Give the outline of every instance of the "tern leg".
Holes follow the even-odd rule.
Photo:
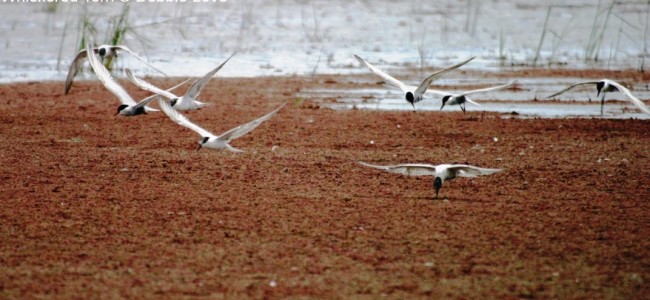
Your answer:
[[[604,112],[604,104],[605,94],[607,93],[603,92],[601,99],[601,117],[603,116]]]

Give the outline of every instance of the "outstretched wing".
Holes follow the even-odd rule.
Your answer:
[[[429,88],[429,89],[426,90],[426,93],[434,94],[439,96],[443,96],[443,97],[448,95],[452,95],[453,93],[446,91],[438,90]],[[414,91],[416,88],[417,87],[413,87]]]
[[[458,68],[463,65],[476,58],[477,57],[471,57],[471,58],[464,61],[448,68],[442,70],[434,73],[422,81],[421,83],[415,91],[414,94],[419,95],[423,95],[427,90],[431,84],[433,80],[437,79],[446,73],[453,70]]]
[[[353,56],[361,63],[365,65],[374,73],[379,76],[383,78],[387,83],[391,85],[399,88],[404,92],[412,91],[411,90],[411,89],[403,83],[395,78],[391,76],[375,66],[369,63],[365,60],[357,55]]]
[[[457,177],[474,177],[484,175],[489,175],[498,172],[502,171],[502,169],[498,169],[482,168],[470,165],[458,164],[460,165],[450,165],[447,169],[451,172]]]
[[[624,93],[629,97],[633,104],[634,104],[638,107],[644,112],[648,114],[650,114],[650,109],[639,99],[632,94],[631,91],[622,85],[616,82],[609,80],[608,79],[609,83],[610,84],[614,86],[620,91]]]
[[[147,102],[143,105],[146,105],[160,95],[158,94],[154,94],[152,95],[147,97],[141,100],[138,104],[138,106],[142,106],[140,104],[146,101]],[[170,91],[175,89],[183,85],[191,80],[191,78],[189,78],[184,81],[166,90],[166,91]],[[158,110],[147,107],[146,109],[149,111],[158,111]]]
[[[246,134],[254,129],[264,122],[272,117],[281,109],[287,104],[285,103],[279,107],[271,112],[259,118],[245,124],[243,124],[227,131],[218,137],[218,139],[228,141],[238,138]]]
[[[491,91],[500,90],[508,87],[511,86],[516,83],[516,80],[514,80],[506,84],[497,86],[480,89],[473,90],[467,91],[461,94],[466,96],[469,95],[479,93],[487,92]]]
[[[465,97],[465,101],[477,106],[481,107],[483,106],[478,103],[472,100],[468,97]]]
[[[210,137],[214,136],[213,134],[199,126],[193,123],[186,117],[173,108],[169,103],[162,98],[158,96],[158,101],[159,105],[163,111],[171,120],[180,125],[196,132],[202,137]]]
[[[113,45],[115,46],[111,46],[111,50],[115,52],[119,51],[123,51],[128,53],[133,56],[137,59],[144,63],[151,68],[156,71],[165,76],[169,76],[162,71],[155,67],[149,63],[144,59],[129,49],[128,47],[119,45]]]
[[[382,166],[378,165],[374,165],[359,161],[358,163],[365,166],[382,170],[393,173],[412,176],[435,176],[436,172],[436,167],[432,165],[426,164],[408,164],[392,165]]]
[[[546,97],[547,99],[550,98],[557,96],[564,93],[573,88],[578,86],[590,84],[596,84],[600,81],[588,81],[590,82],[585,82],[574,84],[558,92],[547,97]]]
[[[206,74],[201,78],[195,81],[188,90],[185,95],[192,99],[196,99],[199,95],[201,91],[213,76],[232,58],[237,52],[235,52],[218,66]]]
[[[79,51],[72,62],[70,66],[69,71],[67,75],[65,87],[65,92],[66,96],[68,94],[73,82],[74,78],[78,72],[81,68],[83,61],[84,57],[85,59],[87,55],[87,51],[88,50],[84,49],[80,51]]]
[[[129,69],[124,69],[128,79],[135,85],[143,89],[156,94],[159,94],[171,100],[179,97],[172,93],[167,90],[163,90],[144,80],[136,77]]]
[[[151,96],[142,100],[135,105],[134,104],[134,109],[135,109],[146,106],[147,105],[156,98],[152,96]],[[158,111],[158,110],[148,107],[144,108],[148,111]]]
[[[136,105],[136,103],[122,86],[114,80],[110,73],[106,68],[99,60],[96,55],[93,51],[90,45],[92,44],[90,40],[86,46],[87,56],[91,66],[99,80],[101,81],[104,86],[116,96],[117,96],[122,104],[130,105]]]

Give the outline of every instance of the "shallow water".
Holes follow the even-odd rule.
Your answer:
[[[496,72],[532,67],[544,28],[548,1],[457,1],[453,0],[437,1],[435,6],[425,1],[323,1],[309,0],[243,1],[228,0],[211,3],[150,4],[133,1],[126,3],[59,3],[55,5],[44,3],[3,4],[0,13],[0,83],[23,81],[64,80],[68,67],[80,44],[79,25],[85,10],[88,18],[96,27],[95,42],[108,43],[110,26],[127,4],[129,25],[133,30],[126,33],[125,44],[171,76],[198,76],[220,63],[234,51],[239,53],[220,71],[218,76],[239,77],[327,74],[368,74],[367,70],[359,65],[352,55],[357,54],[402,79],[416,81],[424,75],[417,71],[421,67],[443,67],[471,56],[479,57],[462,69]],[[615,4],[610,11],[608,3],[598,7],[598,1],[572,0],[554,4],[549,15],[549,21],[537,63],[539,67],[568,68],[635,69],[645,62],[644,37],[648,4],[639,2]],[[542,98],[558,88],[584,78],[527,78],[519,81],[522,85],[532,87],[513,93],[506,91],[490,94],[490,99],[522,101]],[[116,68],[130,67],[139,75],[157,75],[127,55],[121,55]],[[498,83],[493,79],[482,77],[458,78],[441,80],[445,84]],[[647,99],[647,87],[640,87],[632,90],[643,99]],[[598,61],[585,59],[590,44],[594,46],[593,57],[598,56]],[[84,74],[80,79],[91,79],[92,75]]]
[[[520,101],[498,100],[487,100],[481,101],[476,99],[472,99],[480,103],[481,107],[466,103],[467,112],[485,111],[502,113],[506,117],[531,118],[583,118],[600,117],[600,101],[550,101],[525,99]],[[376,89],[358,89],[354,90],[334,89],[330,90],[322,89],[307,90],[298,95],[335,109],[403,110],[413,110],[414,108],[402,98],[402,94],[397,90]],[[650,119],[650,115],[643,113],[632,104],[624,101],[605,101],[603,118],[630,119]],[[440,97],[434,96],[416,103],[415,110],[440,111],[442,103]],[[509,92],[491,92],[496,95],[490,99],[503,99],[501,95],[511,95],[506,98],[515,99],[521,96],[519,92]],[[442,110],[443,112],[460,111],[460,106],[445,106]],[[621,97],[616,97],[611,96],[614,100]]]

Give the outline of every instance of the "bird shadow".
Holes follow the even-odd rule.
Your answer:
[[[435,198],[435,196],[416,196],[418,197],[413,197],[413,199],[424,201],[441,202],[441,203],[445,202],[445,200],[449,202],[461,202],[474,203],[478,203],[485,202],[480,199],[475,198],[459,197],[441,197]]]

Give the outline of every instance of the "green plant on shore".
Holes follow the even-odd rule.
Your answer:
[[[549,6],[547,12],[542,32],[538,45],[535,56],[533,60],[533,65],[534,67],[537,63],[537,62],[540,57],[540,53],[546,34],[548,26],[548,23],[553,6]]]
[[[639,69],[642,72],[644,72],[644,68],[645,58],[648,54],[647,43],[649,23],[650,9],[650,0],[648,0],[647,3],[646,8],[645,27],[644,31],[643,48],[642,56],[640,60]]]
[[[128,34],[134,35],[139,42],[145,39],[137,34],[134,29],[128,22],[128,16],[130,7],[129,3],[125,3],[119,15],[109,17],[107,23],[105,38],[98,38],[98,28],[97,23],[104,21],[91,11],[90,6],[86,4],[81,6],[81,10],[78,13],[76,19],[76,37],[77,51],[84,50],[91,36],[96,43],[101,43],[113,45],[119,45],[124,43],[125,36]],[[71,18],[71,14],[73,7],[71,6],[67,13],[66,20],[62,33],[57,64],[57,69],[59,68],[64,44],[70,29],[70,24],[75,22]],[[107,58],[104,62],[105,66],[110,70],[113,62],[112,58]]]
[[[615,4],[613,0],[607,9],[606,8],[604,20],[601,21],[601,9],[602,5],[601,0],[599,0],[598,4],[592,25],[591,32],[589,36],[589,40],[585,48],[585,55],[584,59],[587,60],[599,61],[599,53],[604,41],[605,31],[607,30],[607,26]]]
[[[120,14],[109,19],[109,24],[107,36],[110,36],[109,43],[111,45],[118,45],[123,43],[127,31],[132,31],[128,23],[128,15],[130,7],[127,3],[123,8]],[[107,69],[111,70],[112,60],[113,62],[113,57],[105,59],[104,64]]]

